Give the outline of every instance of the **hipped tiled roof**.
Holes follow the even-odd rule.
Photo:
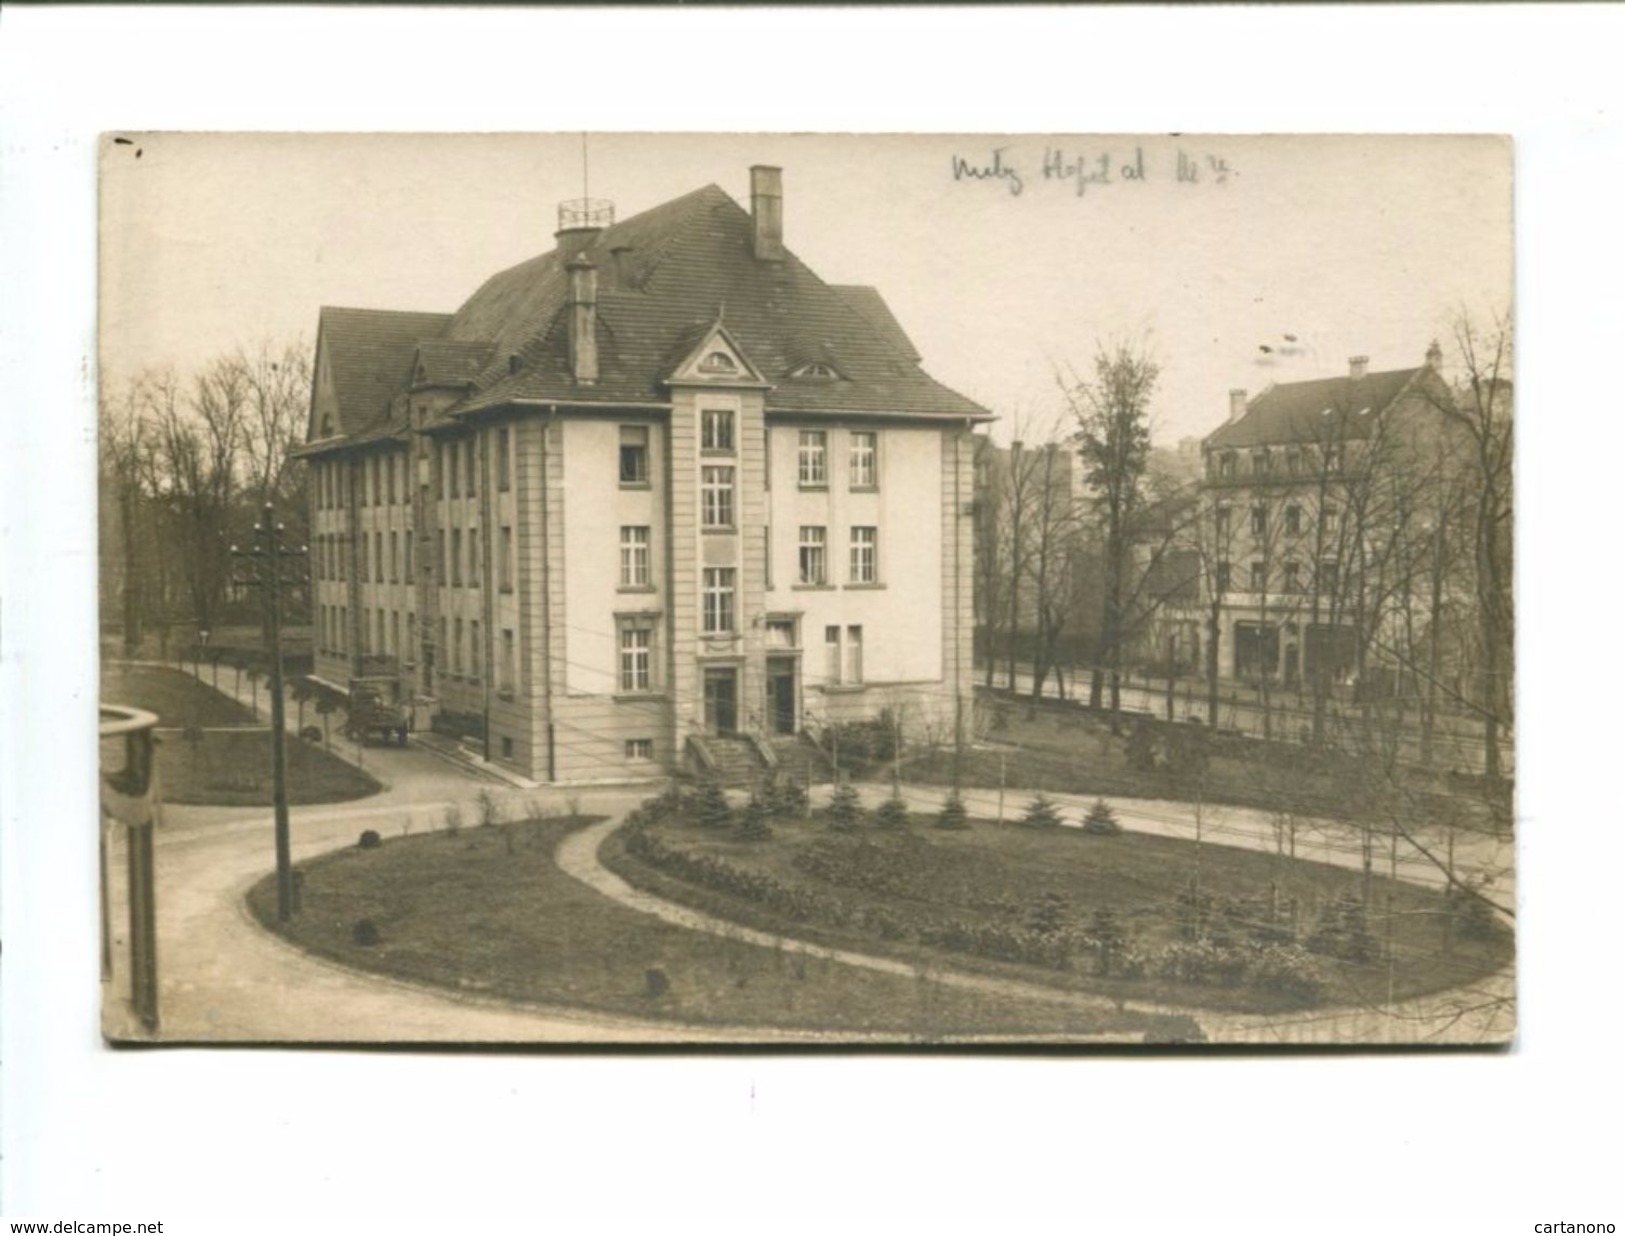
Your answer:
[[[664,380],[707,328],[719,320],[773,388],[767,395],[768,411],[988,417],[986,409],[935,381],[919,367],[917,350],[874,288],[828,286],[791,254],[771,263],[754,258],[752,216],[713,184],[592,234],[585,234],[580,252],[598,268],[597,337],[600,375],[595,384],[576,383],[568,361],[567,277],[557,248],[492,276],[452,315],[323,310],[323,340],[333,360],[346,431],[371,428],[387,411],[389,399],[411,385],[413,355],[438,380],[472,381],[469,393],[452,414],[496,408],[514,401],[578,404],[666,403],[670,396]],[[840,379],[792,378],[790,374],[813,360],[834,366]]]
[[[1367,437],[1376,417],[1392,404],[1418,375],[1427,372],[1424,368],[1369,373],[1360,378],[1346,376],[1282,384],[1268,389],[1250,401],[1244,416],[1215,430],[1205,439],[1209,448],[1237,448],[1271,444],[1310,444],[1325,441]]]
[[[387,424],[390,401],[410,384],[413,360],[419,341],[440,335],[451,322],[450,314],[324,307],[319,317],[319,337],[333,382],[341,422],[347,439],[354,439]]]

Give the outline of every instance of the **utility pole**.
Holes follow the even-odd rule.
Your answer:
[[[283,587],[296,581],[283,577],[284,563],[301,564],[308,551],[306,546],[292,547],[283,544],[284,525],[275,520],[272,504],[267,503],[253,530],[254,543],[250,549],[231,548],[232,557],[247,573],[235,581],[239,586],[259,588],[265,612],[265,636],[269,661],[272,707],[273,800],[279,921],[288,922],[293,914],[293,884],[287,787],[285,718],[281,640],[281,596]]]

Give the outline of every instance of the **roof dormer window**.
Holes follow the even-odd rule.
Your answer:
[[[710,374],[732,375],[738,372],[738,365],[734,358],[724,351],[716,350],[705,355],[700,362],[698,367],[700,372]]]
[[[796,368],[790,376],[797,379],[834,380],[840,377],[838,371],[830,364],[823,362],[812,362]]]

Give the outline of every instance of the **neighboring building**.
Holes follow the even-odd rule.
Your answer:
[[[1347,376],[1275,385],[1249,402],[1243,390],[1232,391],[1229,421],[1203,440],[1203,510],[1190,538],[1205,573],[1202,609],[1184,611],[1182,640],[1206,663],[1208,628],[1215,601],[1218,621],[1218,675],[1223,678],[1297,686],[1323,674],[1328,684],[1351,684],[1361,671],[1397,589],[1398,556],[1385,549],[1402,530],[1418,524],[1407,508],[1427,479],[1423,469],[1411,466],[1441,434],[1440,408],[1454,397],[1439,372],[1442,356],[1435,342],[1422,367],[1370,373],[1365,356],[1352,358]]]
[[[805,726],[906,705],[939,720],[969,713],[973,528],[971,428],[990,414],[925,374],[913,345],[874,288],[826,285],[785,248],[780,170],[753,167],[750,211],[712,185],[616,224],[608,202],[564,203],[554,249],[492,277],[454,314],[322,309],[309,437],[318,676],[339,683],[365,673],[398,673],[416,692],[420,713],[484,737],[490,757],[544,780],[580,781],[650,774],[709,759],[717,737],[793,735]]]

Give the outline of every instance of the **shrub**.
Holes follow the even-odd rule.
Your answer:
[[[1325,995],[1325,980],[1314,958],[1304,948],[1294,945],[1272,945],[1257,950],[1251,959],[1250,972],[1251,985],[1260,990],[1282,994],[1302,1005],[1319,1004]]]
[[[501,822],[503,815],[502,808],[495,796],[489,789],[482,789],[477,796],[475,802],[475,808],[481,827],[490,827]]]
[[[956,788],[948,794],[935,822],[935,827],[946,830],[967,830],[970,826],[967,812],[963,799]]]
[[[443,824],[446,831],[452,834],[457,834],[463,827],[463,817],[461,809],[457,804],[448,804],[443,813]]]
[[[303,728],[299,733],[300,738],[313,744],[323,743],[324,735],[321,726],[311,725]]]
[[[1147,772],[1155,771],[1157,767],[1157,741],[1151,722],[1142,717],[1136,720],[1126,742],[1125,753],[1126,761],[1129,767],[1138,771]]]
[[[1097,973],[1103,975],[1121,972],[1128,940],[1119,916],[1109,908],[1098,908],[1092,913],[1088,933],[1097,954]],[[1143,956],[1139,961],[1142,971],[1144,963]]]
[[[894,788],[893,793],[875,809],[874,816],[877,826],[890,830],[906,829],[908,822],[908,811],[906,803],[898,790]]]
[[[1027,925],[1030,930],[1042,935],[1050,935],[1065,929],[1068,913],[1065,899],[1057,892],[1051,890],[1040,894],[1031,903],[1027,917]]]
[[[843,781],[834,790],[827,812],[828,821],[831,827],[840,830],[854,830],[862,821],[864,812],[858,792],[849,782]]]
[[[1346,889],[1325,909],[1306,943],[1310,952],[1358,963],[1370,962],[1380,955],[1380,947],[1368,928],[1366,909],[1359,895]]]
[[[380,847],[383,842],[378,831],[371,829],[366,829],[359,836],[358,847],[362,849],[371,849]]]
[[[774,818],[786,819],[805,814],[808,803],[807,789],[800,783],[788,778],[775,778],[772,783],[771,805],[770,810]]]
[[[1097,799],[1085,815],[1082,828],[1085,833],[1093,835],[1118,835],[1123,831],[1113,809],[1102,799]]]
[[[1062,822],[1059,810],[1055,803],[1042,793],[1038,793],[1029,803],[1019,821],[1023,826],[1035,828],[1058,828]]]
[[[767,803],[760,793],[753,793],[739,815],[736,833],[741,840],[760,841],[771,839],[772,831],[767,822],[768,814]]]
[[[355,944],[365,947],[372,947],[380,943],[381,938],[380,933],[376,925],[371,919],[363,918],[355,923],[352,930],[352,937]]]
[[[721,782],[715,778],[708,778],[699,785],[693,804],[699,823],[708,828],[723,829],[730,827],[733,822],[733,812]]]

